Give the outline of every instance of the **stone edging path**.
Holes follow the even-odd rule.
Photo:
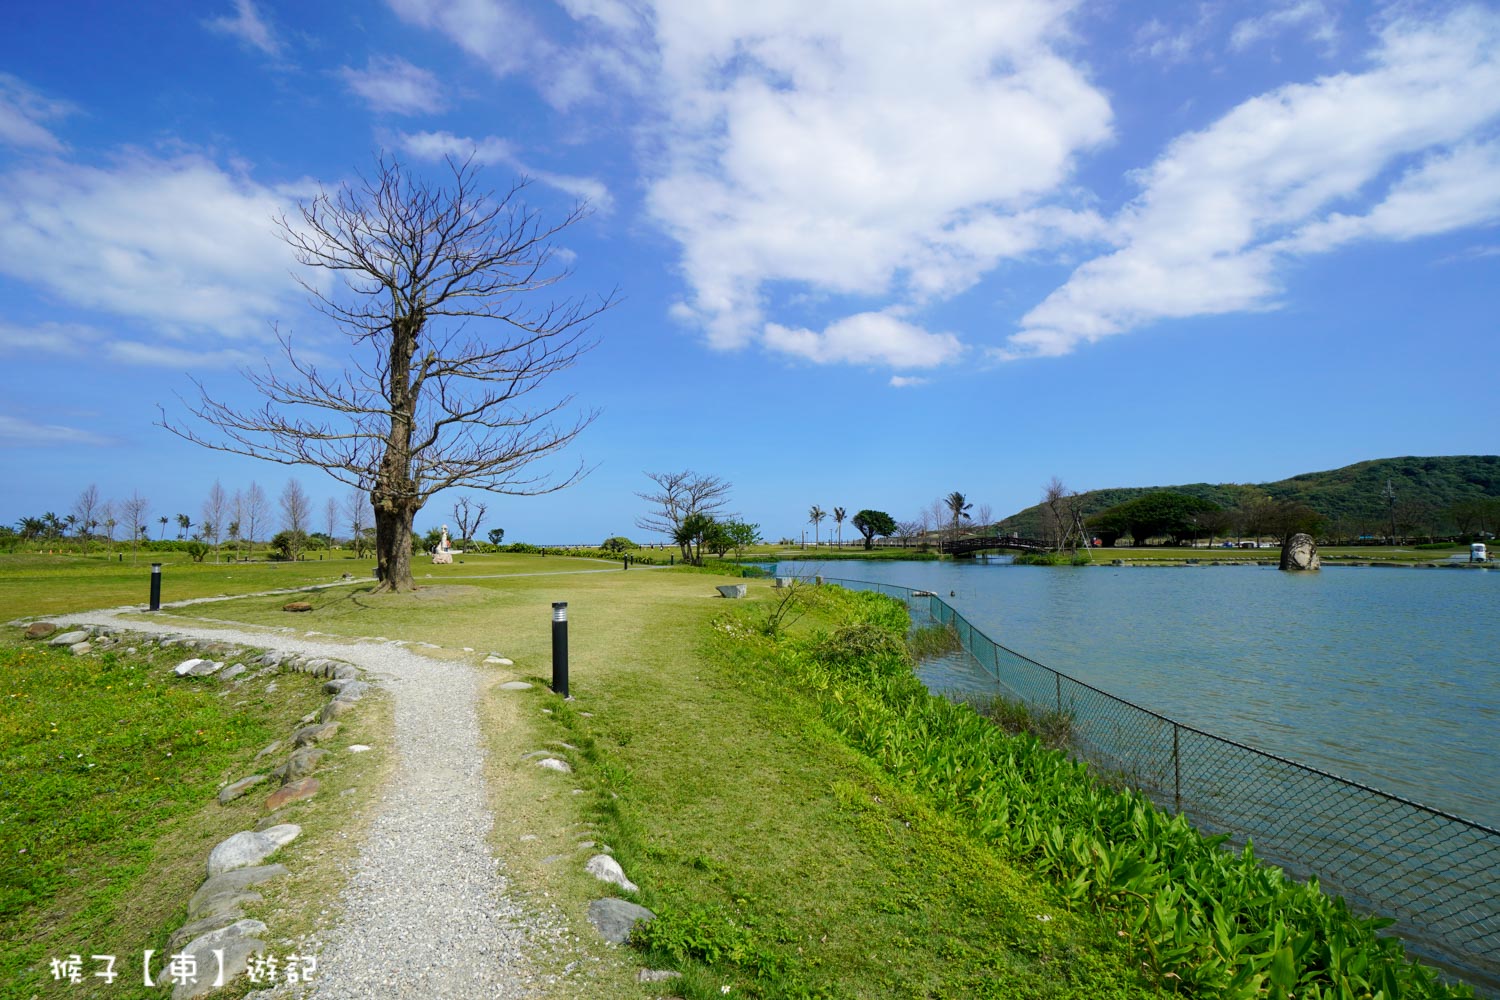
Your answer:
[[[494,819],[486,800],[485,762],[476,708],[480,692],[480,672],[464,662],[431,660],[391,642],[321,642],[275,629],[201,628],[179,621],[159,622],[117,616],[141,610],[133,607],[49,617],[51,621],[214,640],[313,657],[333,657],[353,663],[391,695],[394,711],[396,775],[381,793],[354,871],[340,899],[341,918],[320,943],[316,978],[308,985],[282,984],[255,997],[307,996],[337,1000],[373,997],[516,998],[529,996],[542,979],[532,957],[562,945],[566,935],[560,918],[526,908],[510,888],[501,863],[489,850],[489,835]]]

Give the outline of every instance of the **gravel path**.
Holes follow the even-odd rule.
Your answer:
[[[485,801],[484,754],[477,717],[479,672],[462,662],[436,662],[387,642],[325,643],[271,629],[246,631],[119,619],[115,615],[130,608],[55,617],[50,620],[210,639],[354,662],[393,697],[398,769],[392,782],[382,790],[368,837],[340,902],[341,918],[323,943],[310,996],[332,1000],[375,997],[512,998],[531,996],[539,975],[529,957],[562,940],[561,928],[542,914],[527,911],[508,890],[508,882],[487,844],[493,817]]]

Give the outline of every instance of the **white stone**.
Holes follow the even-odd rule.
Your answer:
[[[208,662],[200,658],[192,658],[177,665],[174,669],[176,676],[186,676],[193,673],[199,665]]]
[[[220,843],[211,851],[208,861],[208,874],[212,876],[235,869],[257,865],[274,852],[300,835],[301,827],[294,824],[281,824],[262,831],[244,831],[233,835]]]
[[[90,635],[88,631],[80,630],[73,630],[56,635],[48,640],[48,644],[54,646],[71,646],[89,639]]]
[[[627,878],[620,865],[614,858],[604,854],[598,854],[590,858],[585,866],[585,871],[602,881],[609,882],[629,891],[638,891],[638,886]]]
[[[500,690],[511,691],[517,691],[530,689],[534,686],[527,682],[521,681],[509,681],[500,685]]]
[[[358,744],[347,746],[347,751],[351,753],[360,753],[368,751],[372,749],[372,746]]]
[[[571,773],[572,767],[565,761],[556,758],[548,757],[536,762],[537,766],[562,773]]]

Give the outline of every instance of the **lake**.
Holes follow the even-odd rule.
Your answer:
[[[993,640],[1072,677],[1180,722],[1500,829],[1500,571],[1333,567],[1311,574],[1284,574],[1271,567],[1028,567],[1000,561],[891,562],[829,561],[780,563],[779,573],[864,580],[935,591]],[[970,661],[956,656],[922,666],[921,677],[933,691],[994,691],[994,681]]]

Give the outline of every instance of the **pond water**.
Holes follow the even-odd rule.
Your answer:
[[[1182,723],[1500,829],[1500,571],[1330,567],[1313,574],[1284,574],[1271,567],[1030,567],[996,560],[949,562],[800,562],[779,564],[779,573],[865,580],[935,591],[994,641],[1077,679]],[[962,657],[923,665],[922,678],[935,691],[994,691],[994,681]]]

